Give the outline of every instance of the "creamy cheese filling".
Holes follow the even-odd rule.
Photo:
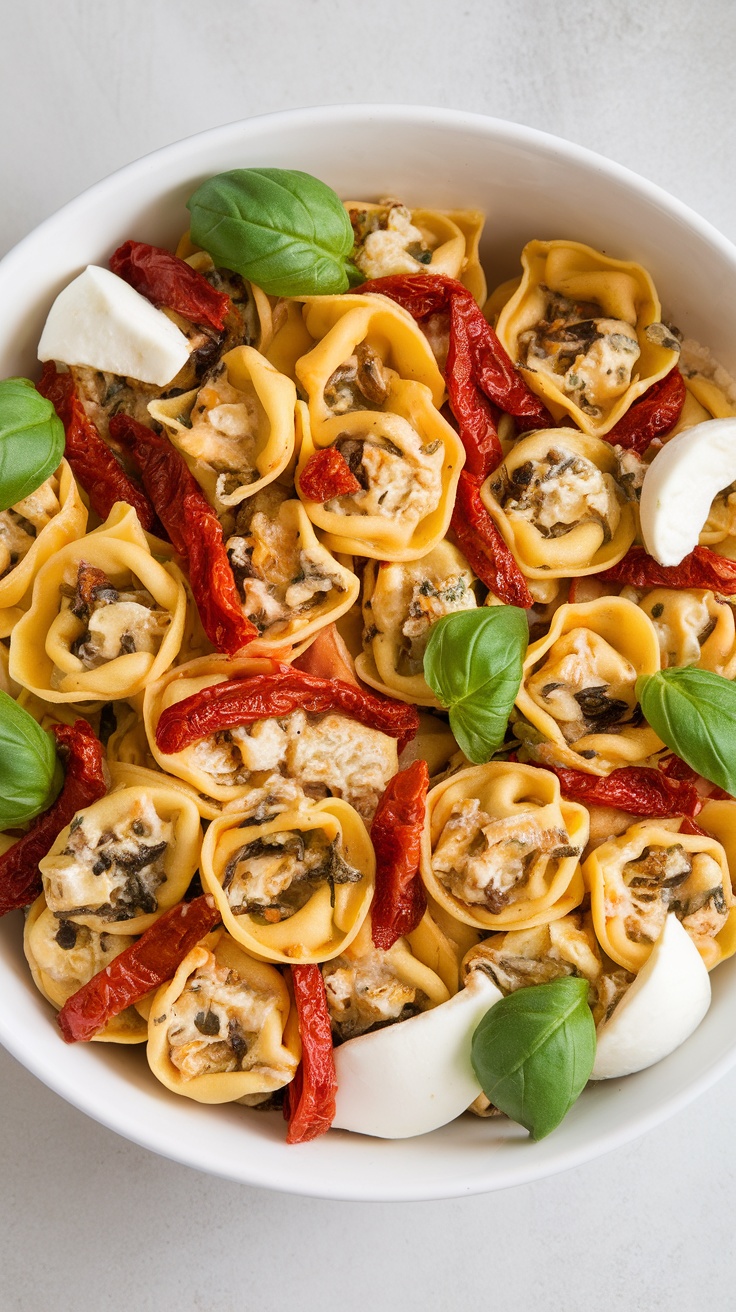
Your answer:
[[[593,521],[601,525],[604,543],[611,540],[620,523],[623,495],[613,476],[600,470],[592,461],[563,447],[554,447],[540,460],[529,460],[507,473],[504,465],[492,486],[506,513],[527,520],[546,538],[556,538],[564,535],[580,524]]]
[[[157,653],[171,621],[171,615],[160,608],[152,595],[133,578],[129,587],[120,589],[114,586],[101,570],[82,562],[79,566],[75,583],[69,582],[62,587],[62,609],[70,609],[79,622],[79,629],[70,649],[85,669],[92,670],[122,655],[136,652]]]
[[[631,383],[634,368],[641,354],[635,326],[625,321],[606,318],[597,302],[576,303],[543,287],[548,297],[543,318],[531,328],[519,335],[519,364],[531,370],[549,375],[571,400],[592,417],[601,417],[616,399],[625,393]]]
[[[415,674],[423,671],[423,660],[432,624],[445,615],[475,608],[477,603],[469,575],[453,574],[441,579],[425,579],[414,585],[405,620],[400,630],[404,639],[400,673]]]
[[[192,765],[210,775],[218,785],[232,786],[246,784],[256,775],[262,776],[253,782],[268,789],[270,777],[282,775],[298,784],[304,794],[315,799],[333,796],[342,797],[365,817],[372,817],[379,798],[398,766],[396,743],[386,735],[336,712],[312,716],[298,709],[288,717],[259,720],[250,725],[219,732],[201,741],[190,749]]]
[[[322,829],[270,832],[249,842],[232,857],[226,868],[223,887],[234,915],[249,914],[266,924],[276,924],[291,917],[307,903],[319,885],[325,883],[330,885],[333,903],[335,885],[360,882],[363,873],[345,861],[342,855],[342,845],[338,839],[330,840]]]
[[[238,513],[236,520],[236,532],[226,540],[226,548],[242,600],[245,613],[261,634],[276,636],[286,628],[292,616],[308,613],[326,600],[331,593],[344,594],[345,586],[337,570],[330,567],[330,557],[324,548],[304,546],[300,532],[279,515],[280,506],[285,504],[284,490],[267,488],[247,501]]]
[[[333,1034],[337,1041],[341,1042],[380,1027],[406,1019],[427,1008],[429,1000],[422,990],[400,979],[393,968],[388,954],[373,948],[355,961],[342,955],[321,966]]]
[[[0,513],[0,578],[16,566],[28,553],[40,533],[60,510],[58,479],[52,475],[33,492],[10,508]]]
[[[73,921],[43,916],[45,933],[33,932],[33,958],[41,971],[62,986],[70,986],[74,991],[105,967],[134,940],[130,937],[105,932],[99,933],[89,927],[76,924]]]
[[[332,514],[375,516],[388,519],[400,518],[403,524],[413,527],[438,507],[442,492],[443,445],[440,439],[424,444],[419,433],[407,422],[395,418],[394,437],[400,437],[400,444],[387,438],[345,436],[338,439],[334,444],[361,485],[361,490],[351,495],[334,498],[325,503],[325,508]]]
[[[325,385],[323,397],[325,405],[336,416],[354,411],[381,409],[389,395],[391,371],[387,370],[380,355],[364,340],[356,346],[355,350],[332,374]]]
[[[553,644],[541,666],[527,679],[526,688],[533,700],[556,721],[566,741],[573,746],[588,734],[617,733],[626,725],[635,725],[641,722],[635,691],[637,674],[632,664],[603,638],[592,630],[580,628],[572,630]]]
[[[78,914],[93,914],[111,922],[120,922],[158,910],[157,891],[166,880],[164,861],[173,836],[173,825],[160,817],[150,799],[135,801],[113,827],[101,828],[93,808],[88,813],[80,812],[72,821],[66,846],[54,865],[44,873],[44,885],[48,907],[62,920]]]
[[[277,1004],[277,995],[254,989],[232,970],[220,965],[211,953],[209,960],[190,977],[184,990],[170,1006],[167,1036],[170,1060],[186,1080],[209,1074],[260,1069],[269,1074],[280,1074],[260,1067],[257,1053],[253,1050],[261,1030]]]
[[[483,812],[477,797],[456,801],[433,852],[431,863],[436,877],[451,894],[468,905],[477,905],[492,914],[498,914],[522,895],[526,886],[544,875],[550,861],[579,855],[579,849],[571,845],[565,828],[544,828],[539,824],[533,811],[495,819]]]
[[[631,846],[622,848],[618,860],[607,861],[604,869],[606,917],[621,919],[630,942],[652,945],[660,935],[668,913],[673,911],[695,942],[715,937],[725,924],[728,917],[728,907],[724,896],[722,871],[717,861],[708,853],[685,851],[682,845],[675,841],[670,845],[653,844],[634,851]]]
[[[378,209],[364,210],[353,209],[349,211],[355,237],[353,260],[367,279],[406,273],[411,274],[422,272],[432,261],[432,251],[425,241],[422,231],[412,223],[410,210],[399,201],[389,200]]]
[[[177,432],[177,443],[187,454],[211,467],[217,474],[216,495],[223,504],[227,504],[238,489],[258,480],[260,476],[256,463],[260,445],[261,408],[254,391],[239,391],[229,383],[224,365],[219,365],[209,376],[205,385],[200,390],[189,416],[189,427]]]

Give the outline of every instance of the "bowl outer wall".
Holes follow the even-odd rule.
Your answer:
[[[422,206],[482,208],[488,215],[482,254],[490,288],[517,272],[519,251],[528,239],[568,237],[646,265],[663,297],[664,311],[686,333],[709,345],[732,374],[736,372],[736,249],[717,230],[654,185],[584,149],[525,127],[460,112],[401,106],[335,106],[269,115],[213,129],[158,151],[102,180],[40,225],[0,262],[0,376],[37,373],[36,346],[52,297],[88,263],[106,263],[112,250],[128,236],[170,246],[187,225],[186,199],[200,180],[229,168],[262,165],[300,168],[322,178],[343,195],[371,199],[390,194]],[[610,1081],[588,1088],[557,1131],[538,1145],[509,1122],[465,1117],[427,1137],[387,1142],[335,1131],[311,1144],[288,1148],[276,1114],[246,1114],[238,1107],[205,1108],[169,1093],[151,1077],[139,1053],[112,1045],[63,1045],[43,999],[34,988],[22,953],[20,913],[0,921],[0,980],[5,1004],[0,1014],[0,1040],[23,1065],[75,1106],[131,1140],[182,1163],[241,1182],[312,1196],[359,1200],[414,1200],[466,1195],[523,1183],[575,1166],[641,1134],[687,1104],[736,1062],[730,991],[736,986],[736,960],[725,963],[713,977],[713,1006],[695,1035],[664,1062],[624,1081]]]

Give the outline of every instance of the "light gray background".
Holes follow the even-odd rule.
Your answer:
[[[0,1117],[0,1312],[167,1312],[300,1309],[461,1309],[477,1303],[514,1312],[541,1306],[573,1312],[673,1312],[734,1307],[733,1264],[736,1071],[689,1109],[644,1139],[576,1171],[530,1186],[474,1199],[412,1205],[346,1205],[278,1196],[209,1178],[148,1154],[81,1116],[0,1051],[2,1110]],[[736,240],[735,107],[736,11],[729,3],[638,0],[374,0],[354,5],[335,0],[107,0],[0,0],[1,253],[71,196],[119,166],[160,145],[213,125],[280,108],[347,101],[424,103],[483,112],[542,128],[598,150],[661,183]]]

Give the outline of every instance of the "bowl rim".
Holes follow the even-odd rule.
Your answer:
[[[205,1143],[180,1141],[172,1135],[164,1146],[158,1129],[142,1123],[120,1103],[109,1110],[83,1080],[71,1081],[62,1070],[47,1066],[7,1023],[4,1011],[0,1009],[0,1042],[17,1060],[56,1093],[97,1122],[145,1148],[190,1167],[245,1184],[306,1196],[347,1201],[413,1201],[466,1196],[524,1184],[573,1168],[628,1143],[683,1109],[736,1064],[736,1045],[706,1065],[685,1087],[672,1091],[654,1105],[630,1116],[624,1124],[613,1126],[577,1146],[548,1150],[542,1160],[523,1152],[508,1165],[489,1155],[489,1170],[468,1181],[447,1172],[447,1179],[420,1182],[396,1176],[354,1186],[304,1170],[304,1158],[296,1151],[293,1163],[237,1159],[213,1166]],[[736,246],[711,223],[659,185],[588,148],[533,127],[477,113],[419,105],[361,102],[293,108],[252,116],[200,131],[158,148],[108,174],[57,209],[0,258],[0,283],[57,222],[83,212],[90,202],[121,186],[128,187],[156,170],[158,163],[176,164],[192,154],[193,144],[226,146],[230,139],[242,146],[251,134],[262,135],[265,123],[275,132],[298,125],[316,130],[337,121],[429,127],[434,124],[483,137],[490,135],[507,145],[534,149],[582,166],[632,191],[694,231],[736,269]]]

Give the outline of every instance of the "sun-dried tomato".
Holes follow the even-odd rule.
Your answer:
[[[180,903],[166,912],[145,931],[142,936],[126,948],[68,999],[58,1014],[57,1021],[64,1040],[69,1043],[90,1040],[114,1017],[172,978],[182,960],[221,919],[219,912],[206,896],[200,896],[187,903]]]
[[[683,816],[681,822],[678,832],[682,834],[705,837],[710,837],[706,831],[694,821],[691,817]]]
[[[186,558],[192,591],[206,635],[219,651],[232,656],[258,635],[258,631],[243,611],[231,565],[225,549],[222,530],[219,520],[180,454],[163,435],[155,433],[126,414],[118,414],[111,419],[110,427],[112,436],[130,452],[153,504],[177,552]]]
[[[427,907],[426,893],[419,872],[422,834],[425,820],[426,797],[429,784],[429,771],[426,761],[419,759],[393,776],[379,802],[371,827],[371,837],[376,857],[376,885],[371,911],[372,940],[375,947],[386,951],[403,935],[411,933],[419,923]]]
[[[662,566],[640,546],[633,546],[618,563],[597,576],[600,580],[624,583],[639,589],[664,587],[678,589],[700,588],[731,595],[736,593],[736,562],[719,555],[706,547],[698,546],[676,566]]]
[[[156,306],[168,308],[195,324],[205,324],[218,331],[223,331],[231,299],[224,293],[218,292],[201,273],[165,249],[135,241],[127,241],[114,252],[110,260],[110,269]]]
[[[337,711],[398,740],[399,752],[413,738],[419,726],[419,717],[414,707],[379,696],[360,687],[340,680],[319,677],[287,665],[277,665],[272,673],[240,677],[207,687],[163,710],[156,731],[156,743],[164,754],[175,753],[214,733],[264,719],[285,717],[298,709],[315,714]]]
[[[307,1142],[326,1132],[330,1127],[335,1116],[337,1084],[330,1019],[322,973],[317,964],[292,965],[291,972],[302,1046],[302,1057],[293,1080],[286,1090],[284,1115],[288,1122],[287,1143],[294,1144]]]
[[[304,497],[312,501],[322,503],[338,496],[353,495],[361,490],[361,485],[351,470],[343,455],[335,447],[328,447],[314,452],[307,461],[298,479],[299,489]]]
[[[686,396],[686,386],[679,370],[676,366],[666,376],[655,383],[640,397],[634,402],[626,413],[605,436],[607,441],[642,455],[654,439],[674,426],[680,416]]]
[[[511,551],[481,500],[478,483],[463,471],[460,476],[451,526],[460,548],[474,572],[489,589],[504,603],[528,609],[534,604],[528,585]]]
[[[638,815],[649,817],[668,817],[674,815],[696,816],[704,802],[693,781],[692,773],[678,779],[676,768],[669,772],[665,761],[660,768],[629,766],[616,769],[604,777],[588,774],[574,769],[544,764],[543,768],[551,769],[559,779],[562,795],[570,800],[616,808]]]
[[[33,820],[28,830],[0,858],[0,915],[30,904],[42,890],[42,881],[38,866],[41,859],[46,856],[59,834],[71,821],[75,813],[104,796],[107,790],[103,769],[104,749],[88,723],[80,718],[73,725],[61,724],[51,727],[64,768],[64,781],[61,791],[51,807]]]
[[[446,378],[449,400],[466,453],[466,470],[481,481],[501,462],[502,451],[497,431],[495,407],[515,418],[518,428],[523,431],[553,426],[552,416],[515,367],[492,327],[487,322],[469,290],[456,280],[443,275],[419,274],[392,276],[373,280],[355,289],[361,293],[381,293],[405,308],[419,323],[434,314],[449,312],[449,343]]]
[[[102,520],[106,519],[116,501],[124,501],[135,509],[143,529],[161,535],[162,531],[152,504],[143,489],[135,483],[122,467],[112,451],[101,438],[93,422],[89,419],[75,390],[72,373],[59,373],[54,362],[49,360],[44,366],[37,390],[53,404],[64,426],[66,435],[65,456],[76,478],[88,495],[92,508]]]

